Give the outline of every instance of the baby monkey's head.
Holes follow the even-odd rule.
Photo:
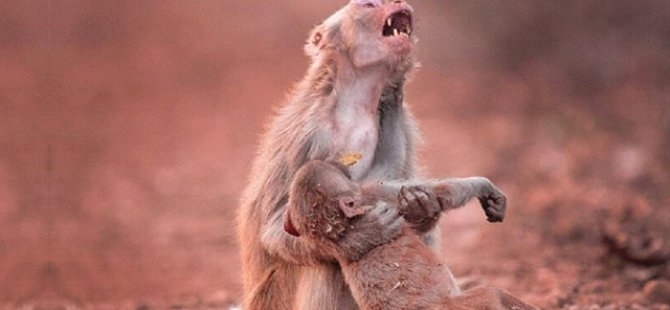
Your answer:
[[[402,0],[351,0],[349,4],[338,11],[323,22],[312,31],[305,48],[308,55],[316,58],[325,51],[332,50],[341,51],[349,57],[354,66],[360,68],[372,65],[386,64],[398,71],[407,71],[413,67],[412,48],[415,42],[414,33],[414,12],[411,6]]]
[[[284,227],[287,232],[295,236],[307,235],[314,238],[336,241],[340,239],[344,233],[350,219],[364,213],[364,209],[360,204],[360,189],[351,179],[346,167],[338,163],[314,160],[307,163],[298,170],[291,186],[289,208],[286,213]]]

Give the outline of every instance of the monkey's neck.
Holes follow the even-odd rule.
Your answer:
[[[389,69],[386,65],[371,66],[363,68],[356,68],[347,57],[340,56],[337,60],[337,68],[334,81],[335,109],[336,113],[342,116],[355,115],[376,115],[376,113],[383,90],[389,79]]]

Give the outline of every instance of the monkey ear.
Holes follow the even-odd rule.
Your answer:
[[[290,214],[287,209],[284,215],[284,230],[291,235],[297,237],[301,236],[300,235],[295,228],[291,219]]]
[[[343,197],[338,200],[339,207],[340,209],[344,214],[346,218],[352,218],[356,216],[361,215],[365,213],[365,209],[358,205],[354,199],[355,198],[349,197]]]
[[[348,13],[347,7],[345,7],[329,17],[316,27],[311,32],[304,48],[307,55],[314,59],[322,50],[341,44],[339,37],[340,27],[343,19]]]
[[[322,25],[319,25],[311,32],[309,37],[304,48],[306,54],[313,58],[317,55],[322,48],[322,46],[324,39],[324,33]]]

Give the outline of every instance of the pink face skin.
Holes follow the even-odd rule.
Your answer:
[[[348,49],[348,53],[355,67],[364,67],[384,63],[392,66],[404,61],[411,52],[415,40],[413,36],[414,28],[414,11],[411,6],[404,1],[398,0],[352,0],[349,4],[326,20],[313,34],[313,38],[319,38],[314,42],[322,42],[323,37],[325,42],[334,42],[340,39]]]
[[[348,7],[350,19],[343,20],[342,25],[343,35],[349,39],[345,42],[352,42],[351,55],[355,65],[361,67],[383,61],[389,61],[393,63],[410,53],[413,43],[412,37],[413,27],[413,8],[403,1],[388,1],[384,3],[380,0],[352,0]]]

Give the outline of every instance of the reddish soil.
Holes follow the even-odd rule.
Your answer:
[[[234,220],[238,196],[245,182],[260,132],[293,83],[299,80],[308,65],[301,46],[309,30],[345,1],[49,1],[24,0],[0,3],[0,308],[60,309],[65,307],[98,309],[223,308],[239,302],[240,279]],[[670,265],[667,259],[670,241],[670,4],[666,1],[569,1],[554,4],[534,1],[412,1],[418,12],[419,57],[424,65],[408,88],[407,98],[426,138],[420,154],[429,177],[487,175],[509,194],[510,207],[505,224],[489,224],[475,203],[442,219],[444,258],[457,276],[501,287],[545,309],[670,309]]]

